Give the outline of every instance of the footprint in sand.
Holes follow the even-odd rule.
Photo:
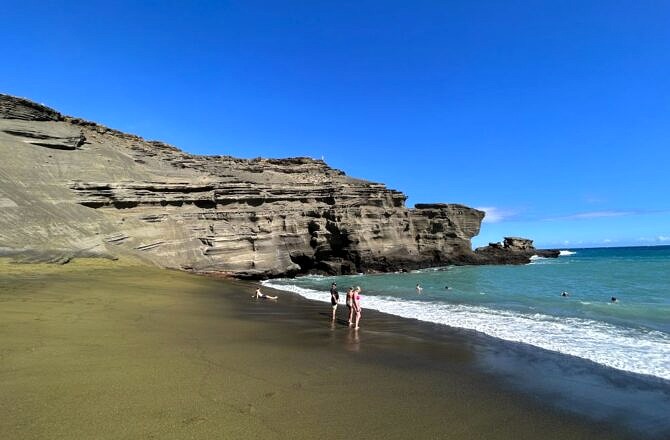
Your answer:
[[[196,416],[182,420],[182,424],[187,425],[191,425],[204,423],[207,419],[206,417],[200,416]]]

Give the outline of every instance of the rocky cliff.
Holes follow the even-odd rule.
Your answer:
[[[320,271],[331,274],[410,269],[438,265],[496,262],[489,258],[472,252],[470,239],[478,233],[485,213],[459,204],[423,204],[411,209],[405,208],[405,195],[378,183],[352,178],[318,160],[304,158],[243,160],[227,156],[200,156],[188,154],[172,146],[116,131],[92,122],[65,116],[50,108],[19,98],[0,94],[0,255],[63,261],[79,255],[121,256],[132,255],[165,267],[199,271],[223,272],[240,277],[260,278]]]

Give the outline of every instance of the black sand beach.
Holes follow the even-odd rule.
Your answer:
[[[279,291],[279,301],[251,300],[254,284],[213,279],[120,261],[77,260],[65,266],[0,263],[0,439],[134,438],[333,438],[564,439],[607,439],[640,438],[640,434],[613,423],[608,418],[580,417],[511,381],[501,381],[481,365],[482,352],[469,334],[366,311],[360,332],[351,331],[342,320],[331,326],[327,304],[314,303]]]

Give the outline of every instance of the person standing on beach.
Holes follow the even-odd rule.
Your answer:
[[[359,329],[359,323],[361,316],[361,301],[360,303],[361,298],[360,294],[361,290],[360,286],[357,286],[353,293],[353,310],[355,314],[355,324],[354,329],[357,330]]]
[[[337,290],[337,286],[335,282],[333,282],[330,289],[330,296],[332,308],[332,320],[334,321],[336,317],[336,311],[339,300],[339,294]]]
[[[353,306],[353,301],[354,289],[353,287],[349,287],[347,291],[346,298],[346,305],[348,309],[348,325],[350,326],[352,325],[353,313],[354,313]]]

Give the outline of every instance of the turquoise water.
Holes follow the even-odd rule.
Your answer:
[[[587,359],[609,367],[670,380],[670,246],[580,249],[565,250],[557,259],[534,259],[531,264],[518,266],[477,266],[436,268],[408,273],[330,277],[310,276],[293,279],[272,280],[266,284],[276,288],[292,291],[308,298],[323,301],[329,301],[328,289],[332,281],[337,281],[341,293],[350,285],[360,285],[363,290],[363,307],[409,318],[475,330],[503,340],[519,342]],[[424,289],[419,293],[415,287],[418,283]],[[562,291],[570,292],[568,297],[561,296]]]

